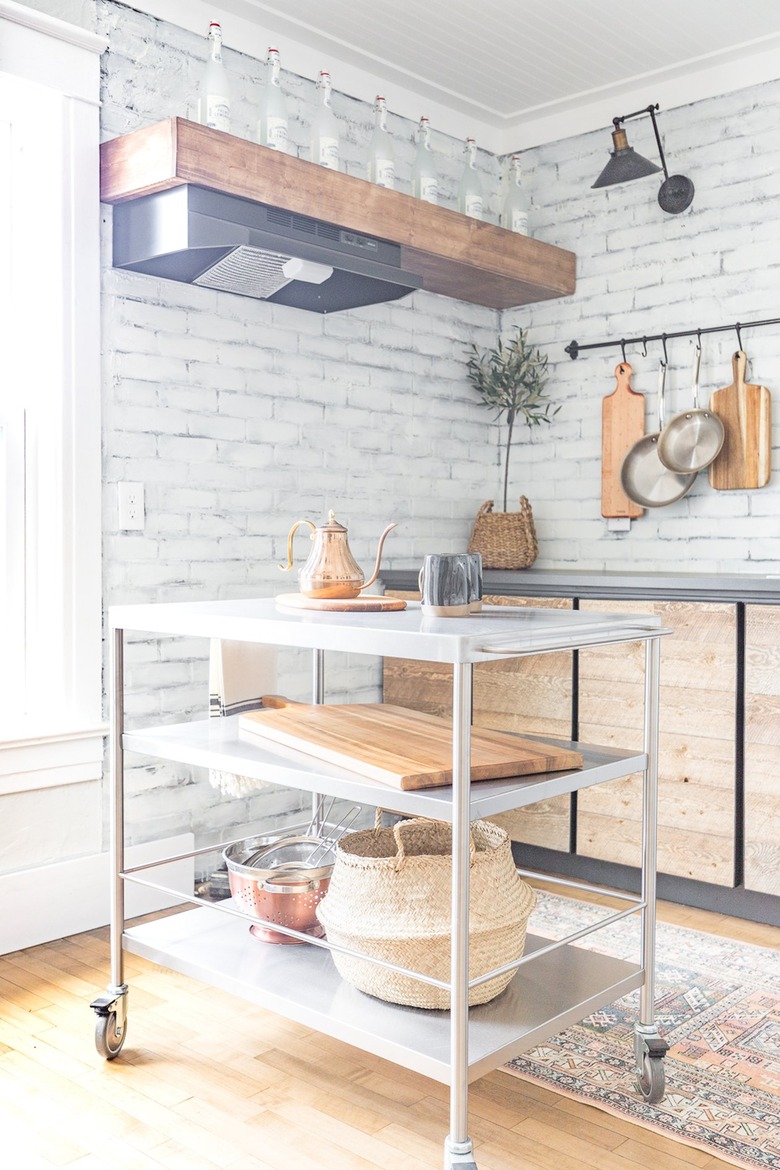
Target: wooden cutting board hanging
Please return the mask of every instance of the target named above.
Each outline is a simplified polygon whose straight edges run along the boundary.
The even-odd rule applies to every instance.
[[[644,395],[633,390],[630,385],[632,366],[624,361],[616,367],[615,372],[617,382],[616,389],[602,400],[602,516],[637,518],[643,515],[644,508],[630,499],[623,490],[620,477],[622,462],[628,450],[645,435],[645,412]]]
[[[388,704],[312,705],[297,703],[278,696],[264,696],[262,709],[239,715],[240,732],[254,738],[270,740],[331,763],[337,764],[402,790],[417,789],[452,784],[452,724],[448,720]],[[471,780],[483,780],[581,768],[584,760],[580,752],[539,741],[527,740],[510,733],[473,728],[471,738]]]
[[[728,387],[715,391],[710,398],[710,410],[722,420],[725,433],[724,442],[720,452],[708,470],[710,485],[717,490],[731,490],[761,488],[769,482],[771,470],[771,394],[768,388],[755,384],[745,384],[747,355],[739,349],[732,357],[733,383]]]

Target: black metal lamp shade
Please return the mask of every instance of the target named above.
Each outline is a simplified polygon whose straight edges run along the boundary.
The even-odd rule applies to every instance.
[[[644,177],[660,172],[661,168],[639,154],[628,145],[626,130],[617,127],[612,134],[615,151],[610,154],[610,159],[592,186],[598,188],[614,185]]]
[[[681,175],[669,175],[655,115],[658,105],[651,105],[644,109],[613,119],[614,129],[612,133],[614,149],[608,162],[591,188],[601,188],[633,180],[663,171],[664,179],[658,192],[658,203],[665,212],[676,215],[691,206],[695,191],[694,185],[690,179]],[[621,124],[627,120],[648,113],[651,118],[662,166],[658,167],[629,147],[626,133]]]

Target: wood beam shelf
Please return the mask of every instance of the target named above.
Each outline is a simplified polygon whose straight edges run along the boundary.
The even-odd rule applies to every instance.
[[[114,204],[184,184],[191,184],[262,203],[296,214],[310,216],[350,231],[369,234],[401,246],[402,267],[420,276],[427,291],[500,310],[572,294],[575,289],[575,254],[557,247],[372,184],[181,118],[172,118],[101,144],[101,201]]]

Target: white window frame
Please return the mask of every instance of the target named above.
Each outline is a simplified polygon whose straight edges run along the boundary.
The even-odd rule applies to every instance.
[[[12,457],[18,461],[19,426],[25,425],[29,455],[41,441],[46,456],[28,464],[24,527],[25,580],[11,577],[16,596],[22,588],[34,627],[25,643],[32,671],[50,670],[51,695],[16,725],[0,732],[0,794],[97,779],[101,776],[105,724],[102,716],[100,337],[99,56],[108,47],[105,38],[9,0],[0,0],[0,82],[8,93],[29,83],[41,89],[55,115],[54,129],[63,147],[54,151],[47,181],[56,222],[51,234],[60,244],[49,265],[38,269],[38,281],[49,281],[46,291],[51,330],[41,320],[41,368],[52,425],[43,429],[29,407],[24,425],[18,408],[3,420],[16,434]],[[19,534],[19,498],[1,491],[0,527],[12,537]],[[12,401],[13,385],[5,386],[4,402]]]

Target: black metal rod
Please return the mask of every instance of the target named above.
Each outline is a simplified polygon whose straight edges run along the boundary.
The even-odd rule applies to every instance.
[[[615,347],[620,347],[624,350],[627,345],[642,343],[646,349],[647,342],[662,340],[666,341],[677,338],[721,332],[736,331],[741,350],[741,330],[745,329],[762,327],[780,324],[780,318],[773,318],[764,320],[748,322],[737,322],[733,324],[640,336],[628,338],[618,338],[595,343],[580,344],[574,339],[564,350],[573,360],[577,358],[580,352],[587,350]]]

